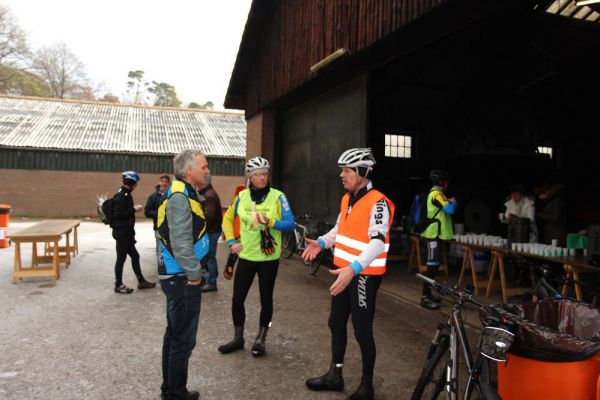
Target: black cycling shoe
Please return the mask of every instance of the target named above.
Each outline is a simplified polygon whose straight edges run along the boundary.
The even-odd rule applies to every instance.
[[[346,399],[349,400],[374,400],[374,389],[372,381],[372,377],[366,376],[363,375],[361,382],[359,386],[355,392]]]
[[[266,336],[269,328],[265,326],[261,326],[258,334],[255,340],[255,342],[252,348],[252,355],[255,357],[260,357],[264,355],[266,351]]]
[[[133,292],[135,290],[132,288],[130,288],[122,284],[122,285],[115,287],[114,290],[115,293],[125,294],[129,294]]]
[[[327,390],[334,391],[344,391],[344,380],[342,374],[342,367],[338,367],[333,363],[332,363],[328,372],[325,374],[319,377],[308,379],[305,383],[308,388],[312,390],[319,391]]]
[[[138,289],[148,289],[153,288],[157,285],[156,284],[155,282],[143,281],[138,283]]]
[[[429,299],[436,303],[440,303],[442,302],[442,298],[438,296],[431,295],[430,297],[429,295]]]
[[[218,351],[224,354],[227,354],[239,350],[243,349],[245,342],[243,336],[244,326],[235,326],[235,334],[233,339],[229,342],[225,344],[218,347]]]
[[[420,301],[420,306],[427,309],[434,310],[438,309],[441,307],[439,303],[435,302],[434,300],[427,296],[422,296],[421,300]]]
[[[198,391],[188,391],[187,397],[186,400],[199,400],[200,396]],[[168,392],[162,392],[160,398],[162,400],[169,400],[169,396]]]

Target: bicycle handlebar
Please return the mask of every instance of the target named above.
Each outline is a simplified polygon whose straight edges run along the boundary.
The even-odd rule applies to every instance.
[[[417,273],[416,277],[424,282],[433,288],[437,291],[443,296],[448,295],[452,297],[457,300],[467,302],[472,304],[480,308],[488,308],[488,306],[480,302],[474,298],[470,292],[466,291],[462,291],[456,290],[450,287],[444,283],[440,283],[432,279],[421,274]]]

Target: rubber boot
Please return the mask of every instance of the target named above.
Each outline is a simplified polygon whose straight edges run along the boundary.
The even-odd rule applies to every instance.
[[[338,391],[344,391],[344,382],[342,374],[342,366],[338,367],[333,363],[331,363],[329,371],[325,374],[319,377],[308,379],[305,383],[308,388],[312,390],[319,391],[325,390]]]
[[[267,326],[261,326],[258,333],[252,348],[252,355],[255,357],[260,357],[264,355],[266,351],[266,338],[269,327]]]
[[[363,375],[359,386],[355,392],[346,399],[349,400],[374,400],[374,389],[372,380],[372,376]]]
[[[229,342],[225,344],[218,347],[218,351],[224,354],[230,353],[239,350],[243,349],[245,344],[243,334],[244,326],[235,326],[235,331],[234,338]]]

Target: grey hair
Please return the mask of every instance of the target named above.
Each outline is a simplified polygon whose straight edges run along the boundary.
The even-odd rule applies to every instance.
[[[174,158],[174,173],[176,177],[183,178],[186,176],[186,170],[188,166],[196,167],[196,157],[200,155],[200,156],[204,156],[203,152],[199,150],[190,149],[186,149],[178,153]]]

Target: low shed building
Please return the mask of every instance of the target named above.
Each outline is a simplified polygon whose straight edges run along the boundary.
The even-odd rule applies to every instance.
[[[236,186],[244,183],[244,160],[246,152],[246,123],[242,113],[188,109],[132,106],[114,104],[6,96],[0,96],[0,203],[11,204],[13,215],[36,217],[82,217],[95,215],[96,196],[113,194],[120,186],[122,170],[135,170],[141,174],[141,181],[134,194],[135,202],[144,204],[162,174],[173,175],[173,155],[182,150],[190,148],[200,149],[206,154],[213,177],[213,185],[221,196],[223,205],[230,203]]]

